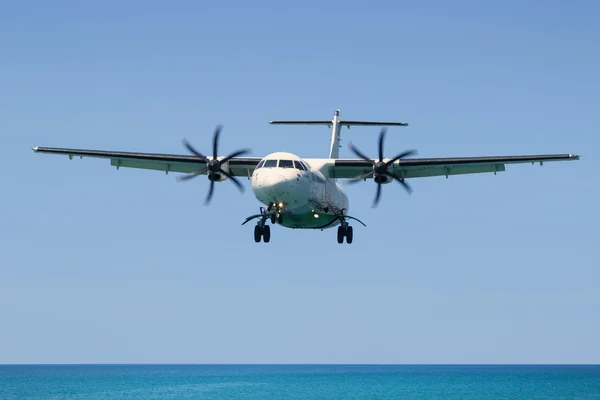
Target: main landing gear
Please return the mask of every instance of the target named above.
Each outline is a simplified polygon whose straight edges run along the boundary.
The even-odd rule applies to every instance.
[[[344,238],[346,238],[346,243],[351,244],[353,240],[353,230],[352,226],[346,224],[344,225],[340,225],[338,228],[337,236],[337,240],[340,244],[344,242]]]
[[[256,243],[261,242],[261,238],[264,243],[269,243],[271,235],[270,226],[266,224],[269,218],[272,222],[274,217],[277,222],[282,222],[282,215],[274,211],[269,211],[261,207],[260,209],[260,213],[249,217],[241,224],[243,225],[251,220],[259,218],[259,220],[255,226],[254,231],[254,239]]]
[[[265,225],[261,227],[260,224],[257,224],[254,229],[254,239],[256,243],[261,242],[261,237],[266,244],[270,241],[270,226],[265,224]]]
[[[254,239],[256,243],[260,242],[262,237],[264,243],[269,243],[271,235],[270,230],[270,226],[266,224],[267,219],[269,216],[269,214],[264,212],[264,211],[261,207],[261,216],[258,222],[255,226],[254,231]]]
[[[354,217],[347,215],[340,214],[337,217],[340,222],[340,226],[338,226],[337,236],[337,240],[339,244],[344,243],[344,238],[346,239],[346,243],[351,244],[353,241],[353,228],[348,224],[348,220],[354,220],[358,222],[362,225],[366,227],[364,223],[358,219]]]
[[[241,224],[244,225],[252,220],[259,219],[254,229],[254,240],[258,243],[262,241],[266,243],[270,242],[271,235],[270,226],[266,223],[275,216],[275,221],[281,223],[283,216],[280,210],[267,210],[262,207],[260,209],[260,213],[247,217],[246,220]],[[349,225],[348,220],[354,220],[366,227],[366,226],[363,222],[356,218],[348,215],[339,214],[325,226],[323,228],[331,226],[334,222],[340,221],[340,226],[338,226],[337,239],[340,244],[346,240],[346,243],[351,244],[353,241],[353,228]]]

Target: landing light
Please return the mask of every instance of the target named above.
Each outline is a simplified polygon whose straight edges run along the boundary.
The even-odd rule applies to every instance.
[[[281,202],[278,204],[279,208],[283,208],[284,204],[285,203]]]
[[[318,214],[314,214],[314,218],[319,218],[319,215]]]

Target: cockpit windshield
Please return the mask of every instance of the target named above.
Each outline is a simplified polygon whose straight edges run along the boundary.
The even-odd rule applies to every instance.
[[[303,164],[299,161],[294,161],[294,164],[295,168],[300,170],[305,171],[306,169]]]
[[[277,167],[282,168],[293,168],[304,171],[308,170],[306,164],[301,161],[295,160],[284,160],[269,159],[261,161],[257,166],[256,169],[263,168],[273,168]]]
[[[278,168],[293,168],[293,161],[291,160],[279,160]]]

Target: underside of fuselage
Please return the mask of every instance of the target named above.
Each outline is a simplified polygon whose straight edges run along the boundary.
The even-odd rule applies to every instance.
[[[281,214],[281,220],[276,222],[281,226],[294,229],[327,229],[339,225],[339,219],[336,215],[321,213],[304,213],[286,212]]]

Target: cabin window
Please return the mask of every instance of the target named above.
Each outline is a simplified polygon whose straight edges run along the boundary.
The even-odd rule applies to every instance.
[[[279,167],[282,168],[294,168],[292,160],[279,160]]]
[[[266,160],[263,166],[263,167],[268,168],[272,168],[277,166],[277,160],[273,159],[268,159],[270,160]]]
[[[305,171],[306,169],[303,164],[299,161],[294,161],[294,164],[295,168],[300,170]]]

